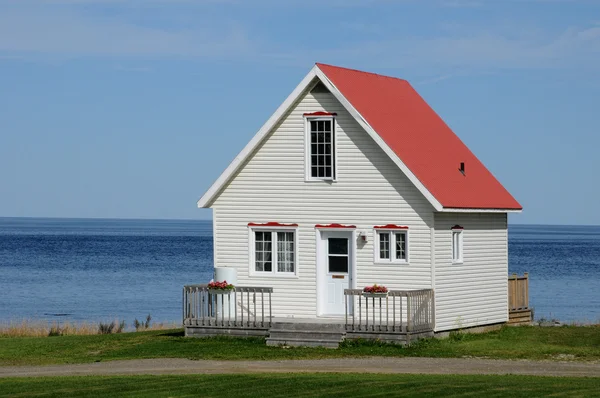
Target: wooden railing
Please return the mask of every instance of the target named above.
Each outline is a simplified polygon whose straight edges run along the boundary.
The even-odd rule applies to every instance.
[[[512,274],[514,275],[508,277],[508,295],[509,311],[522,310],[529,309],[529,294],[528,296],[529,288],[528,273],[524,273],[524,276],[517,276],[517,274]]]
[[[360,289],[344,289],[346,312],[345,317],[346,330],[350,332],[373,333],[408,333],[430,331],[434,329],[434,294],[432,289],[413,290],[409,291],[392,290],[385,295],[367,295]]]
[[[245,287],[237,286],[232,290],[217,290],[209,289],[207,284],[183,286],[183,326],[198,326],[222,328],[240,328],[269,329],[272,324],[272,316],[271,297],[273,289],[269,287]]]

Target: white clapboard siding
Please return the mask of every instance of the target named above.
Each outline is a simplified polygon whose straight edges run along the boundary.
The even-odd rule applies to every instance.
[[[273,308],[274,316],[316,317],[316,236],[315,225],[333,223],[352,224],[368,232],[368,242],[357,245],[357,267],[356,286],[361,287],[374,283],[383,284],[394,289],[431,288],[431,252],[430,239],[433,226],[433,209],[429,203],[343,107],[330,93],[305,93],[213,202],[215,222],[215,266],[237,267],[239,285],[274,287]],[[248,244],[248,222],[264,222],[298,223],[298,278],[249,277]],[[317,111],[336,112],[337,166],[337,182],[305,182],[304,147],[305,131],[303,113]],[[410,226],[410,264],[401,265],[395,264],[375,265],[373,261],[373,226],[391,223]]]
[[[508,266],[507,219],[506,214],[482,213],[465,214],[459,213],[435,213],[435,289],[436,331],[450,330],[466,327],[504,322],[508,320],[507,285]],[[452,264],[451,227],[458,224],[463,227],[463,264]]]

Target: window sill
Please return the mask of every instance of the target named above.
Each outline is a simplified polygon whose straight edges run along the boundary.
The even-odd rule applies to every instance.
[[[462,265],[464,263],[463,260],[453,260],[452,263],[454,265]]]
[[[298,275],[294,273],[295,274],[289,273],[291,274],[279,273],[266,273],[254,272],[249,274],[249,278],[260,279],[260,278],[277,279],[299,279]]]
[[[377,260],[373,262],[375,263],[373,264],[382,265],[410,265],[410,262],[406,261],[391,261],[381,260]]]
[[[316,178],[312,178],[310,179],[305,179],[305,182],[314,183],[323,183],[321,182],[333,183],[337,182],[337,179],[331,179],[321,178],[323,179]]]

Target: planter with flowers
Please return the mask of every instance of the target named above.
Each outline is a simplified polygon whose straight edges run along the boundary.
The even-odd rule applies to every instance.
[[[223,281],[221,282],[217,281],[213,281],[208,284],[208,288],[209,294],[225,294],[227,295],[234,291],[234,285],[227,283],[227,281]]]
[[[363,293],[362,293],[364,297],[378,298],[387,297],[388,295],[388,291],[387,287],[380,285],[375,284],[372,286],[368,286],[363,289]]]

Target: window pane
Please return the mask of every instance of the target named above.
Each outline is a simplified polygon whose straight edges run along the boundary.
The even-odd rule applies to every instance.
[[[452,234],[452,259],[455,261],[460,261],[462,257],[460,241],[461,239],[461,231],[453,231]]]
[[[453,232],[451,233],[452,255],[452,259],[455,260],[456,258],[456,254],[455,233]]]
[[[324,178],[328,179],[335,178],[334,171],[334,153],[333,140],[334,140],[332,128],[332,120],[320,120],[318,121],[310,121],[310,151],[309,156],[310,166],[310,177],[315,178]]]
[[[453,259],[456,259],[456,233],[454,232],[452,232],[452,255]]]
[[[347,273],[348,271],[348,256],[329,256],[329,272],[336,272]]]
[[[390,234],[388,233],[379,233],[379,237],[380,255],[379,254],[380,259],[389,259],[390,257]]]
[[[262,252],[258,252],[256,253],[255,262],[256,265],[255,270],[258,271],[264,271],[264,267],[263,254]]]
[[[255,270],[259,272],[267,272],[271,271],[271,250],[272,246],[271,245],[272,237],[271,232],[267,231],[255,231]]]
[[[277,238],[278,242],[277,243],[278,250],[277,265],[277,272],[294,272],[294,234],[291,232],[277,232]]]
[[[328,253],[331,254],[338,254],[347,255],[348,253],[348,239],[346,238],[329,238],[328,241]]]
[[[325,164],[325,156],[323,155],[319,155],[318,157],[317,155],[318,161],[318,165],[320,166],[324,166]]]
[[[406,260],[406,234],[404,233],[397,233],[395,234],[396,242],[396,259],[401,260]]]

